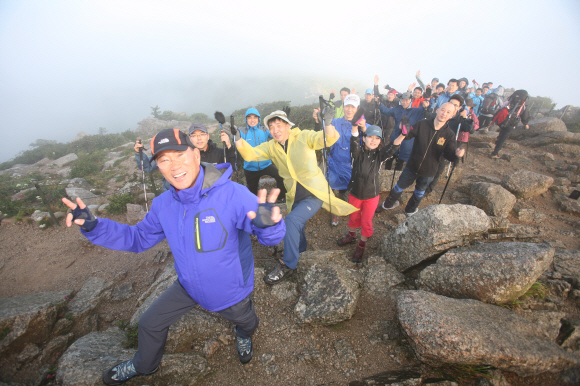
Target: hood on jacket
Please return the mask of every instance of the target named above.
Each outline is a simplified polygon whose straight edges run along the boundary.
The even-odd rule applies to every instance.
[[[195,183],[192,187],[178,191],[171,185],[171,193],[176,200],[180,202],[189,204],[198,202],[207,192],[215,187],[222,185],[228,181],[232,174],[232,169],[231,164],[226,163],[215,165],[203,162],[200,162],[200,172]]]
[[[253,108],[249,108],[246,112],[245,114],[246,124],[248,128],[250,128],[252,127],[248,125],[247,120],[247,116],[251,114],[252,114],[256,115],[259,119],[258,124],[253,128],[257,128],[260,127],[261,123],[261,116],[257,109]]]

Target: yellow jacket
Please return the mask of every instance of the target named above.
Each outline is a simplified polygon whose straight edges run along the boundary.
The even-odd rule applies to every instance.
[[[271,160],[278,169],[280,175],[284,180],[284,184],[287,190],[286,197],[287,208],[290,212],[293,205],[296,191],[296,182],[298,182],[313,195],[323,201],[323,208],[332,213],[341,216],[345,216],[359,209],[335,197],[331,191],[330,204],[329,201],[328,184],[322,172],[317,163],[315,150],[323,149],[324,145],[323,135],[322,131],[302,130],[295,128],[290,130],[286,153],[279,143],[272,139],[255,147],[248,144],[244,139],[240,139],[243,145],[236,147],[245,161],[260,161]],[[336,132],[337,138],[327,138],[327,146],[329,147],[337,141],[339,136]]]

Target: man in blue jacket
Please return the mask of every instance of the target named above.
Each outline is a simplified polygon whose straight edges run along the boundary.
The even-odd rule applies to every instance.
[[[138,331],[139,347],[133,358],[112,367],[103,374],[103,382],[108,385],[118,385],[136,376],[152,374],[157,370],[162,358],[169,327],[196,304],[210,311],[216,312],[235,324],[239,360],[247,364],[253,355],[251,337],[258,324],[251,297],[254,281],[254,266],[250,235],[254,233],[262,244],[272,246],[278,244],[285,236],[285,225],[278,208],[273,205],[279,192],[275,188],[266,201],[266,190],[261,191],[259,200],[244,187],[229,180],[232,173],[231,164],[212,165],[201,163],[199,151],[185,134],[176,129],[166,129],[157,134],[151,141],[152,155],[165,179],[171,184],[171,188],[153,200],[150,212],[135,227],[95,217],[79,198],[76,205],[63,197],[63,202],[73,211],[67,215],[66,223],[69,228],[73,221],[81,227],[81,233],[94,244],[117,250],[143,252],[166,238],[174,256],[178,279],[150,306],[140,319]]]
[[[277,186],[280,191],[279,198],[284,199],[286,192],[283,179],[280,176],[277,168],[273,165],[271,160],[266,161],[244,161],[244,172],[246,179],[246,184],[248,188],[253,194],[257,194],[260,178],[265,175],[270,176],[276,180]],[[269,130],[261,124],[261,117],[257,109],[253,108],[249,108],[245,114],[246,122],[246,126],[238,128],[243,139],[253,147],[257,146],[272,139]]]

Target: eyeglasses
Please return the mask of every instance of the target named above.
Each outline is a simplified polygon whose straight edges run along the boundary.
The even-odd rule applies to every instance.
[[[185,152],[180,152],[173,158],[170,157],[166,155],[162,156],[161,158],[157,160],[157,164],[159,168],[164,170],[170,168],[173,163],[179,164],[183,164],[186,160]]]
[[[200,134],[191,134],[188,136],[192,139],[198,139],[198,138],[200,139],[205,137],[209,134],[207,133],[204,133]]]

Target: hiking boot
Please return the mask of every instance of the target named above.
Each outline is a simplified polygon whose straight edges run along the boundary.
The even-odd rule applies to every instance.
[[[356,234],[354,235],[353,236],[349,230],[343,237],[337,240],[337,244],[340,246],[342,246],[353,243],[355,240],[356,242]]]
[[[238,354],[239,359],[242,364],[246,364],[250,362],[252,358],[253,352],[252,342],[251,337],[245,339],[240,337],[236,334],[236,342]],[[237,331],[237,326],[234,330]]]
[[[337,215],[333,215],[332,218],[332,220],[331,225],[333,226],[337,226],[339,224],[339,220]]]
[[[264,277],[264,281],[266,284],[273,285],[278,283],[282,281],[293,274],[295,270],[288,268],[284,263],[278,262],[274,270],[265,276]]]
[[[362,261],[362,257],[364,253],[365,249],[365,247],[358,244],[351,259],[352,262],[359,263]]]
[[[159,368],[159,366],[152,371],[146,374],[142,374],[137,372],[134,367],[132,359],[127,361],[120,363],[112,367],[103,373],[102,380],[107,385],[119,385],[125,382],[134,377],[139,376],[146,375],[150,375],[156,372]]]
[[[405,212],[406,217],[410,217],[418,212],[418,208],[413,209],[415,210],[409,212]]]
[[[388,197],[382,205],[381,205],[384,210],[390,210],[394,209],[400,205],[400,203],[397,199],[391,200],[390,201]]]

